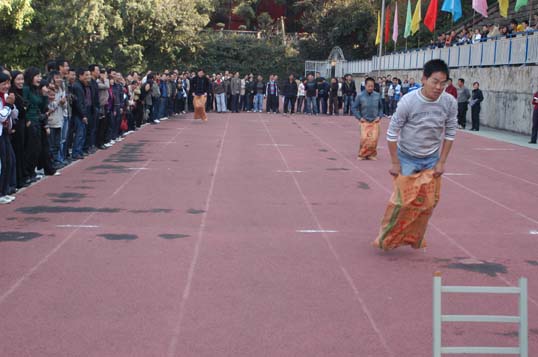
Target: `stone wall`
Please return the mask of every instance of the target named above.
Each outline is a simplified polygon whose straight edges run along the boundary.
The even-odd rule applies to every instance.
[[[528,66],[512,67],[468,68],[451,69],[450,75],[454,80],[454,85],[457,85],[457,78],[465,78],[467,88],[472,89],[472,83],[478,81],[484,96],[480,116],[481,124],[494,128],[530,135],[532,123],[532,95],[538,88],[538,66]],[[388,74],[403,79],[413,77],[419,82],[423,71],[414,70],[412,71],[393,71],[381,72],[381,76]],[[468,121],[470,122],[470,110],[468,110]],[[359,84],[362,80],[357,78]],[[378,76],[377,71],[374,76]]]

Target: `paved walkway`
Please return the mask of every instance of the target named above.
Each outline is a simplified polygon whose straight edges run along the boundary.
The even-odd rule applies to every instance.
[[[19,194],[14,204],[0,208],[0,356],[192,357],[215,356],[345,356],[400,357],[432,355],[432,275],[441,270],[446,284],[514,286],[521,275],[529,278],[530,356],[538,354],[538,212],[538,161],[533,150],[460,131],[443,183],[441,198],[427,233],[427,251],[404,248],[385,253],[371,247],[392,188],[386,144],[381,140],[379,162],[357,162],[357,122],[351,118],[242,114],[210,114],[208,123],[175,118],[128,136],[123,142],[64,169],[61,176],[48,178]],[[443,336],[445,345],[516,345],[516,326],[447,324]],[[447,313],[517,314],[517,300],[509,297],[465,297],[454,295],[443,301]]]

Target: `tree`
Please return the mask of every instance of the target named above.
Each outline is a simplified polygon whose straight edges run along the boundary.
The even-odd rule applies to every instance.
[[[30,23],[34,14],[34,10],[31,5],[31,0],[0,0],[0,16],[2,19],[2,26],[3,26],[17,30],[21,30],[22,28]]]

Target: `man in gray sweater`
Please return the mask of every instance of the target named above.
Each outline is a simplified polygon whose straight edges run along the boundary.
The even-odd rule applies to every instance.
[[[422,81],[423,87],[406,95],[400,100],[395,113],[392,117],[387,134],[388,145],[391,157],[392,166],[389,172],[394,176],[402,175],[407,176],[429,169],[434,169],[436,178],[444,173],[444,166],[450,152],[456,134],[458,109],[456,99],[444,91],[449,79],[449,68],[443,60],[431,60],[424,65]]]
[[[469,90],[465,85],[465,80],[461,77],[458,81],[457,95],[458,111],[458,116],[457,114],[458,121],[458,125],[460,129],[465,129],[467,120],[466,117],[469,101],[471,98],[471,94]]]

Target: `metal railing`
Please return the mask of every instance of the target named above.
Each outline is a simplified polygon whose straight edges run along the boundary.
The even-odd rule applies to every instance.
[[[442,285],[441,276],[437,271],[434,277],[433,302],[433,357],[440,357],[444,354],[508,354],[517,355],[521,357],[528,357],[528,335],[527,282],[527,278],[519,278],[519,287],[491,287],[469,286],[450,286]],[[518,335],[519,339],[519,347],[443,347],[441,343],[442,335],[442,322],[467,322],[502,323],[511,323],[519,325]],[[519,314],[515,316],[481,315],[442,315],[442,293],[463,293],[486,294],[514,294],[519,296]]]
[[[410,50],[406,52],[388,54],[381,57],[374,56],[371,60],[346,61],[336,63],[334,74],[340,76],[347,74],[365,74],[380,70],[410,70],[421,69],[426,62],[432,59],[443,59],[452,68],[536,64],[538,63],[538,33],[534,31],[507,38],[503,36],[489,39],[486,41],[443,48],[423,49]],[[327,77],[331,76],[332,68],[330,61],[305,61],[305,73],[316,71]]]

